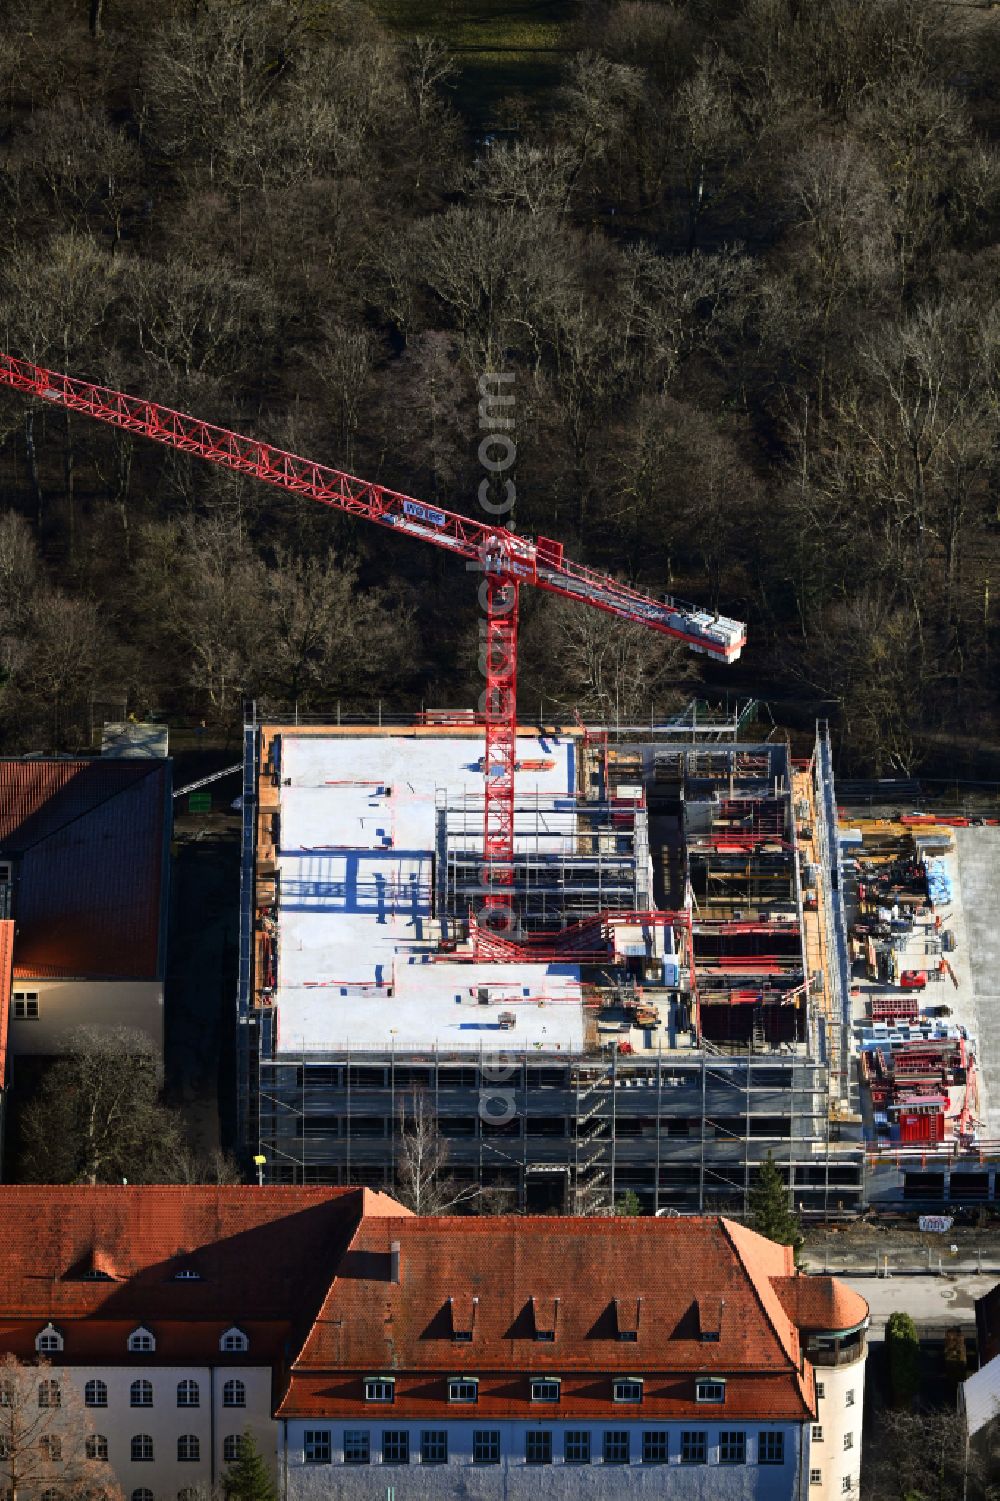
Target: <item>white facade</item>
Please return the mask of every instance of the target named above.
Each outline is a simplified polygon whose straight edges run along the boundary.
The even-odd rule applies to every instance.
[[[811,1426],[808,1449],[809,1501],[843,1501],[860,1496],[861,1448],[865,1390],[866,1342],[862,1340],[860,1357],[850,1363],[833,1366],[816,1365],[815,1372],[818,1399],[816,1424]]]
[[[317,1419],[284,1421],[280,1438],[279,1464],[284,1501],[319,1501],[334,1494],[346,1501],[380,1496],[392,1487],[407,1497],[460,1497],[475,1501],[536,1501],[543,1496],[588,1497],[619,1493],[669,1496],[696,1501],[807,1501],[809,1493],[807,1469],[808,1426],[707,1418],[662,1424],[607,1420],[545,1423],[504,1422],[493,1419],[394,1421],[390,1410],[348,1422]],[[446,1435],[447,1461],[426,1463],[423,1458],[424,1435]],[[475,1432],[496,1434],[498,1459],[476,1460],[473,1444]],[[551,1458],[528,1462],[529,1436],[550,1434]],[[386,1435],[407,1434],[408,1461],[386,1457]],[[345,1462],[345,1444],[353,1444],[358,1455],[357,1434],[368,1433],[368,1462]],[[580,1435],[589,1435],[589,1461],[581,1458]],[[328,1436],[330,1460],[305,1457],[327,1452],[319,1436]],[[628,1458],[624,1461],[620,1435],[627,1435]],[[567,1462],[567,1434],[574,1459]],[[439,1439],[432,1452],[441,1453]]]
[[[137,1360],[125,1366],[48,1367],[43,1374],[75,1386],[91,1430],[107,1439],[109,1466],[128,1501],[137,1490],[150,1490],[158,1501],[173,1501],[185,1490],[207,1486],[220,1478],[226,1466],[226,1439],[239,1437],[249,1428],[263,1457],[274,1468],[278,1427],[272,1417],[272,1367],[230,1366],[156,1366]],[[152,1405],[133,1406],[133,1383],[148,1382],[151,1388]],[[152,1460],[133,1459],[133,1439],[152,1440]],[[226,1383],[242,1383],[229,1396],[244,1396],[244,1405],[226,1405]],[[197,1449],[198,1459],[180,1459],[179,1454]],[[106,1405],[93,1405],[94,1396],[106,1397]],[[105,1390],[96,1392],[87,1383],[103,1383]],[[183,1404],[179,1406],[179,1393],[183,1382]],[[4,1468],[0,1462],[0,1490]]]

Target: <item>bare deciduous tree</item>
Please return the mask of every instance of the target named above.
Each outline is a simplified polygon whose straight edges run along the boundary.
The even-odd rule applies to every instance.
[[[51,1488],[70,1501],[121,1501],[122,1491],[109,1472],[106,1436],[102,1439],[95,1433],[92,1413],[87,1409],[67,1370],[42,1359],[29,1365],[8,1354],[0,1360],[0,1481],[13,1501],[25,1501]]]

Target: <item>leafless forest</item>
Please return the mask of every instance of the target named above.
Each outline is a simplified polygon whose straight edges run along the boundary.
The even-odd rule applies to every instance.
[[[1000,567],[998,469],[1000,12],[927,0],[632,0],[584,5],[568,25],[559,87],[506,100],[487,130],[456,107],[456,60],[436,38],[392,31],[354,0],[7,0],[0,44],[0,322],[8,351],[153,398],[470,514],[477,514],[478,376],[487,369],[515,372],[517,528],[563,538],[578,559],[749,620],[746,660],[724,683],[836,718],[848,768],[888,775],[955,758],[981,771],[995,743]],[[66,750],[86,742],[95,703],[223,728],[237,722],[244,694],[311,712],[475,702],[476,590],[449,557],[9,393],[0,395],[0,749]],[[687,657],[545,600],[527,602],[521,707],[643,714],[700,684]]]

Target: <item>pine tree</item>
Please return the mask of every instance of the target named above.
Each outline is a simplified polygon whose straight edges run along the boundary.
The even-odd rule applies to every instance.
[[[251,1431],[247,1428],[241,1438],[238,1458],[228,1465],[222,1477],[222,1482],[228,1501],[277,1501],[277,1492],[272,1476],[256,1445]]]
[[[752,1228],[765,1237],[780,1244],[792,1246],[797,1254],[802,1242],[798,1218],[791,1207],[790,1194],[770,1151],[760,1170],[756,1184],[751,1189],[748,1197]]]

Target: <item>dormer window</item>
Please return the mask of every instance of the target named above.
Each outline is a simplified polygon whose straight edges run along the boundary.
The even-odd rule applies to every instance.
[[[35,1342],[36,1351],[41,1354],[48,1354],[62,1352],[64,1348],[63,1336],[53,1324],[49,1323],[37,1336]]]
[[[617,1403],[641,1403],[643,1398],[643,1378],[627,1377],[629,1378],[616,1378],[613,1383],[613,1400]]]
[[[618,1341],[632,1343],[637,1342],[641,1310],[641,1297],[635,1300],[615,1298],[614,1303],[617,1337]]]
[[[556,1403],[560,1401],[561,1393],[561,1378],[536,1378],[531,1381],[531,1401],[538,1402]]]
[[[219,1344],[220,1351],[227,1353],[239,1353],[246,1352],[249,1347],[249,1340],[245,1333],[234,1326],[229,1329],[221,1336]]]
[[[201,1274],[195,1269],[188,1267],[182,1267],[174,1273],[173,1280],[178,1281],[202,1281]]]
[[[453,1343],[469,1343],[473,1340],[479,1301],[478,1296],[470,1297],[450,1297],[448,1301],[451,1321]]]
[[[695,1391],[696,1401],[700,1403],[714,1403],[719,1404],[724,1403],[726,1390],[725,1380],[716,1378],[697,1378],[695,1385]]]
[[[80,1280],[91,1282],[110,1282],[115,1280],[109,1273],[97,1268],[90,1268],[82,1273]]]
[[[387,1376],[365,1378],[365,1401],[375,1403],[393,1403],[395,1394],[395,1378]]]
[[[450,1377],[448,1383],[448,1402],[457,1403],[472,1404],[477,1403],[479,1382],[477,1377]]]
[[[140,1326],[129,1335],[127,1345],[129,1353],[146,1354],[154,1353],[156,1349],[156,1343],[155,1338],[151,1331],[144,1326]]]
[[[531,1305],[535,1340],[539,1342],[555,1342],[559,1311],[559,1298],[547,1299],[531,1297]]]

